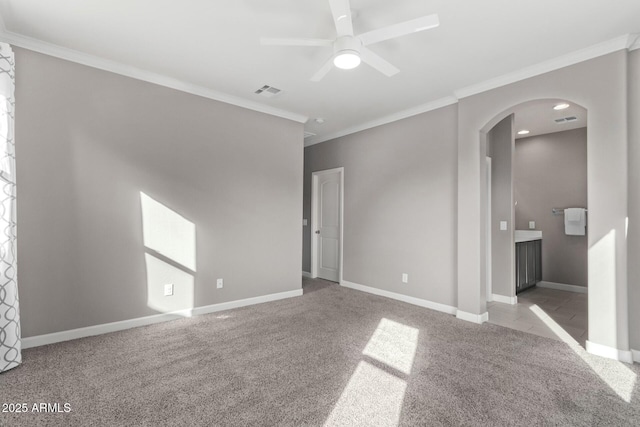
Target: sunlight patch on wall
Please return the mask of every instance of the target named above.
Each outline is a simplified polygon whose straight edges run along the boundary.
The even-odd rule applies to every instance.
[[[401,324],[385,318],[383,318],[380,322],[376,330],[364,350],[363,354],[383,363],[406,374],[410,374],[415,355],[419,333],[418,329]]]
[[[600,343],[617,349],[616,294],[616,230],[611,230],[589,249],[588,253],[589,297],[589,312],[598,314],[597,316],[589,314],[589,332],[601,337],[610,337],[614,340]],[[591,310],[591,304],[597,304],[597,310]]]
[[[195,303],[194,297],[196,262],[196,229],[195,224],[142,192],[140,192],[144,249],[147,278],[147,307],[165,313],[173,313],[185,316],[191,316]],[[172,292],[165,294],[165,286],[170,286]]]
[[[153,309],[164,313],[177,312],[182,315],[189,317],[191,316],[191,311],[194,307],[194,277],[190,274],[146,252],[145,259],[147,274],[147,306]],[[164,283],[173,284],[173,293],[170,297],[164,296]]]
[[[628,237],[629,222],[629,218],[627,216],[625,219],[625,239],[629,238]]]
[[[357,425],[378,426],[397,426],[400,419],[402,406],[407,385],[405,381],[366,362],[361,360],[334,408],[324,424],[326,426],[353,426]]]
[[[195,224],[142,192],[140,193],[142,209],[144,246],[161,254],[192,271],[196,272],[196,231]]]
[[[545,325],[572,349],[584,362],[588,364],[593,371],[597,375],[622,399],[629,404],[632,399],[635,386],[637,379],[637,375],[623,363],[609,359],[605,359],[586,352],[579,343],[549,316],[537,305],[531,305],[530,309]]]

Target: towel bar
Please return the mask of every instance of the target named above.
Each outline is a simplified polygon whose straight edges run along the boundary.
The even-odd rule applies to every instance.
[[[564,215],[564,209],[560,208],[552,208],[552,214],[555,215]],[[585,209],[585,212],[588,212],[588,209]]]

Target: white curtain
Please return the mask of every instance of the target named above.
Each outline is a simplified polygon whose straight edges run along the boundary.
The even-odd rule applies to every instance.
[[[15,65],[13,52],[8,44],[0,43],[0,372],[8,370],[17,366],[21,363],[21,344],[16,261],[16,198],[15,163],[14,124],[14,107]]]

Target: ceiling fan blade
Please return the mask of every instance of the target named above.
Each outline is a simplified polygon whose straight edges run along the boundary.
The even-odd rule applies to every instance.
[[[332,69],[333,65],[333,56],[331,56],[319,70],[312,76],[310,80],[314,82],[318,82],[319,81]]]
[[[260,38],[260,42],[262,45],[283,46],[332,46],[333,42],[332,40],[318,39],[309,39],[287,38]]]
[[[344,36],[346,35],[353,36],[353,30],[351,12],[350,4],[349,0],[329,0],[331,10],[338,36]]]
[[[364,33],[358,36],[364,46],[380,42],[386,40],[434,28],[439,26],[439,19],[437,14],[432,14],[379,29]]]
[[[368,49],[363,47],[360,52],[360,56],[362,60],[371,66],[387,76],[390,77],[398,73],[400,70],[375,53]]]

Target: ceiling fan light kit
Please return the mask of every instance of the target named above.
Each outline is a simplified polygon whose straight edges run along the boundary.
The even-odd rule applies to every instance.
[[[353,36],[344,36],[337,39],[334,44],[334,53],[333,62],[336,67],[347,70],[355,68],[360,65],[361,61],[360,55],[360,51],[362,47],[362,44],[360,40]]]
[[[338,68],[342,69],[347,70],[355,68],[360,65],[361,59],[358,52],[354,51],[346,50],[338,53],[333,59],[334,65]]]
[[[358,67],[362,61],[366,63],[383,74],[389,77],[398,73],[399,69],[369,49],[364,46],[434,28],[439,26],[439,19],[437,14],[428,15],[368,32],[355,36],[353,30],[352,18],[349,0],[329,0],[331,11],[338,36],[335,40],[313,39],[279,38],[261,38],[261,44],[265,45],[294,46],[333,46],[333,54],[317,72],[311,77],[311,81],[320,81],[331,69],[333,65],[341,69],[352,69]]]

